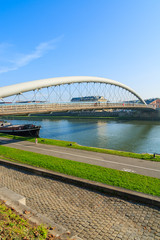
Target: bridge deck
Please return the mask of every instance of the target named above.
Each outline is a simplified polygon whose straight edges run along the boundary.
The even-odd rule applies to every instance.
[[[69,104],[56,104],[52,103],[50,104],[28,104],[20,105],[16,104],[12,105],[1,105],[0,108],[0,115],[22,115],[34,113],[41,113],[60,112],[71,111],[90,110],[94,110],[113,109],[139,109],[143,110],[154,111],[155,109],[151,106],[143,104],[132,104],[112,103],[85,103],[79,104],[75,103]]]

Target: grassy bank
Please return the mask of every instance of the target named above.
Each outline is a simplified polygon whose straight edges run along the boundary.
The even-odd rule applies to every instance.
[[[71,116],[64,115],[60,116],[52,115],[40,115],[36,116],[31,115],[27,116],[20,116],[16,115],[18,116],[1,116],[1,119],[10,120],[31,120],[36,121],[44,119],[48,119],[52,120],[59,119],[94,119],[111,120],[132,121],[160,121],[160,117],[144,117],[138,116],[140,117],[126,116],[99,116],[91,115],[87,116],[79,115],[69,115]]]
[[[112,120],[116,120],[120,119],[119,117],[99,116],[83,116],[79,115],[75,116],[58,116],[48,115],[44,115],[34,116],[31,115],[27,116],[4,116],[6,117],[1,116],[1,119],[10,120],[26,120],[37,121],[45,119],[55,120],[55,119],[59,120],[64,119],[101,119]]]
[[[65,147],[72,148],[89,151],[104,153],[109,154],[121,156],[134,158],[146,160],[155,161],[160,162],[160,157],[159,155],[147,154],[148,153],[143,154],[128,152],[113,150],[99,148],[83,146],[80,145],[75,142],[66,141],[50,139],[40,138],[38,138],[38,143],[43,144],[53,145]],[[22,141],[26,141],[35,142],[35,138],[25,137],[14,136],[0,133],[0,136],[12,139],[14,139]]]
[[[0,235],[1,239],[26,239],[40,239],[38,240],[46,239],[50,239],[48,238],[47,237],[47,229],[43,226],[38,226],[34,224],[29,223],[29,221],[19,216],[15,211],[15,210],[8,207],[1,201],[0,202]]]
[[[102,167],[73,161],[40,154],[25,151],[12,148],[9,148],[4,146],[0,146],[0,157],[11,160],[11,161],[23,163],[51,170],[57,172],[63,173],[69,175],[78,177],[114,186],[116,186],[136,191],[157,196],[160,196],[160,179],[144,176],[132,173],[115,170]]]

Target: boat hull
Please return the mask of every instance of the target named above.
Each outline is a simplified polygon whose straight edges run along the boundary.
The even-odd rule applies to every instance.
[[[31,129],[15,130],[14,129],[12,130],[1,130],[0,128],[0,133],[8,134],[13,135],[22,136],[35,137],[39,137],[39,135],[40,127],[38,127]]]

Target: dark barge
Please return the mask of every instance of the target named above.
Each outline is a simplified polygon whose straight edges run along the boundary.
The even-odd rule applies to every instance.
[[[0,122],[0,133],[8,134],[13,135],[22,136],[39,137],[39,133],[41,126],[37,126],[32,124],[14,125],[13,125],[10,123],[5,122],[1,121]]]

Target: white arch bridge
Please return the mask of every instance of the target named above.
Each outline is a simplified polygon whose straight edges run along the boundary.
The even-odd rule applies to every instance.
[[[16,115],[18,114],[23,115],[35,113],[45,113],[58,112],[71,111],[92,110],[121,109],[138,109],[148,111],[154,111],[153,107],[149,106],[145,102],[134,90],[123,84],[119,82],[110,79],[97,77],[78,76],[74,77],[62,77],[39,80],[21,83],[3,87],[0,88],[0,97],[1,101],[0,108],[0,115]],[[97,96],[101,97],[101,101],[93,102],[84,102],[80,101],[74,102],[73,99],[84,99],[86,96],[90,98],[93,96]]]

